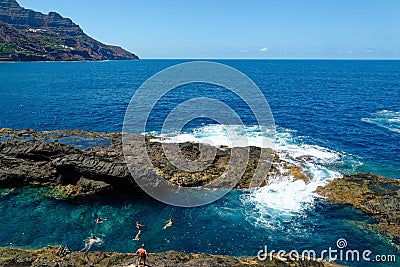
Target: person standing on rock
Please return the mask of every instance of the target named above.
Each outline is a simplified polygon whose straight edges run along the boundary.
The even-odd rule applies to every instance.
[[[142,262],[142,266],[145,267],[146,265],[146,259],[148,254],[145,248],[145,244],[143,244],[142,243],[141,248],[139,248],[136,252],[136,253],[138,256],[138,258],[137,267],[139,267]]]

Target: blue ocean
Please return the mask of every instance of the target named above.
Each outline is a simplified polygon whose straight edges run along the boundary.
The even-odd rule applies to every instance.
[[[179,251],[234,255],[254,255],[266,245],[272,250],[300,250],[313,249],[317,251],[336,247],[336,240],[346,239],[348,249],[370,250],[375,254],[397,255],[400,261],[400,247],[383,236],[370,230],[366,224],[375,222],[373,218],[349,206],[329,204],[314,195],[313,191],[329,179],[357,172],[369,172],[400,179],[400,61],[356,60],[213,60],[237,69],[252,79],[267,99],[277,127],[275,147],[280,157],[292,163],[300,160],[313,179],[309,184],[299,181],[277,181],[257,190],[235,190],[216,202],[198,208],[182,208],[166,205],[145,195],[126,195],[67,200],[57,200],[50,197],[46,188],[0,189],[0,246],[35,248],[57,244],[67,245],[71,250],[80,250],[88,237],[94,234],[102,239],[102,243],[93,249],[104,251],[133,252],[140,243],[131,239],[136,235],[135,221],[140,220],[145,226],[141,240],[152,253],[171,249]],[[161,70],[186,61],[178,60],[142,60],[136,61],[0,63],[0,127],[43,130],[74,129],[109,132],[118,132],[122,130],[125,113],[131,98],[142,83]],[[224,102],[236,110],[251,134],[255,120],[249,113],[245,104],[230,92],[211,85],[192,84],[176,88],[168,93],[157,105],[146,128],[146,132],[153,135],[161,134],[162,124],[169,112],[178,104],[195,97],[211,97]],[[226,145],[226,139],[220,125],[206,120],[194,120],[182,132],[169,135],[193,141],[213,140],[215,144]],[[162,227],[170,216],[175,220],[173,227],[163,230]],[[106,220],[101,225],[94,223],[97,214]],[[355,266],[368,266],[367,262],[346,262]],[[257,145],[257,137],[254,131],[253,145]],[[392,266],[388,262],[380,266]],[[369,265],[379,266],[376,262]]]

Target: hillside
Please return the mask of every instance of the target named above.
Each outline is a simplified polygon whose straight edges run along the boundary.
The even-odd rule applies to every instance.
[[[138,56],[125,50],[118,46],[106,45],[86,35],[81,28],[70,19],[66,18],[55,12],[45,14],[21,7],[16,0],[0,0],[0,61],[77,61],[86,60],[90,61],[95,60],[122,60],[139,59]]]

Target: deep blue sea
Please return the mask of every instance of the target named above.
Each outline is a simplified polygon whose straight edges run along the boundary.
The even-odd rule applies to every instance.
[[[140,243],[131,240],[136,234],[135,221],[139,220],[146,225],[141,239],[152,252],[174,249],[189,252],[201,252],[236,255],[254,255],[266,245],[272,250],[313,249],[317,251],[335,247],[338,238],[346,238],[349,249],[371,250],[376,254],[396,254],[400,262],[399,248],[383,237],[367,229],[364,224],[375,220],[352,207],[331,205],[315,197],[312,192],[327,179],[355,172],[371,172],[400,179],[400,61],[280,60],[215,60],[237,69],[250,77],[260,89],[268,101],[277,127],[276,148],[280,156],[289,162],[302,163],[314,180],[307,185],[300,181],[278,181],[257,191],[234,191],[215,203],[196,208],[180,208],[166,205],[145,196],[120,196],[62,201],[47,197],[47,189],[24,188],[12,190],[0,189],[0,246],[39,247],[55,244],[67,245],[74,250],[80,250],[91,233],[100,236],[103,241],[95,250],[128,252],[133,251]],[[29,128],[40,130],[73,129],[113,132],[122,130],[124,116],[130,99],[143,82],[163,69],[186,61],[174,60],[142,60],[136,61],[24,63],[0,63],[0,127],[20,129]],[[193,84],[180,87],[170,91],[154,110],[146,131],[158,135],[164,119],[176,105],[194,97],[213,97],[236,109],[251,133],[254,121],[243,103],[229,92],[210,85]],[[198,141],[210,139],[219,144],[225,144],[224,134],[220,126],[203,120],[193,122],[178,136]],[[162,231],[162,226],[169,217],[175,218],[174,226]],[[100,226],[94,222],[97,213],[107,220]],[[347,262],[351,265],[365,266],[367,263]],[[387,263],[380,266],[391,266]]]

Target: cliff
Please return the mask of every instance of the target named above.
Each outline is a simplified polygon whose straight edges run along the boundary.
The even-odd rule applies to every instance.
[[[66,18],[55,12],[45,14],[21,7],[16,0],[0,0],[0,61],[65,61],[96,60],[111,60],[140,59],[136,55],[116,46],[106,45],[86,35],[81,28],[70,19]]]

